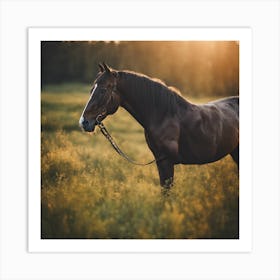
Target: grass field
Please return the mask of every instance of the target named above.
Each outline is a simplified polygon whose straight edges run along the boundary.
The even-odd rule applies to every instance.
[[[42,127],[41,140],[41,218],[41,238],[135,238],[139,239],[168,238],[176,239],[191,238],[239,238],[239,183],[237,167],[229,156],[215,163],[204,165],[179,165],[175,167],[175,184],[168,198],[162,198],[156,164],[145,167],[132,165],[118,156],[97,128],[94,134],[83,133],[78,126],[80,115],[89,97],[89,85],[67,84],[64,85],[44,87],[41,98],[41,123]],[[104,122],[108,129],[121,147],[135,160],[145,162],[153,158],[146,144],[142,128],[124,109],[119,109],[116,114],[107,118]],[[191,100],[198,103],[207,101],[206,97],[205,100]]]

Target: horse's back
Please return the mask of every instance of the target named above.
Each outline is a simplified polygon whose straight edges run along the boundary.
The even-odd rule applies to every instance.
[[[238,144],[239,140],[239,96],[234,96],[217,100],[201,105],[194,105],[193,109],[187,114],[181,126],[180,151],[182,155],[182,163],[206,163],[218,160],[219,159],[233,151]]]
[[[211,109],[212,106],[212,115],[213,113],[214,115],[216,111],[217,118],[217,122],[220,122],[223,127],[225,132],[227,129],[227,127],[233,127],[234,129],[239,131],[239,97],[237,96],[230,96],[232,97],[225,98],[211,102],[210,102],[205,105],[209,104]],[[215,123],[212,124],[215,126]]]
[[[213,101],[206,104],[214,104],[218,107],[225,110],[230,110],[230,109],[237,114],[238,118],[239,116],[239,96],[232,96],[230,97],[229,97]]]

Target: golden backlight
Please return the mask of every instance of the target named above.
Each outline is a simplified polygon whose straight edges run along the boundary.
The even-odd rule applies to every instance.
[[[62,82],[80,82],[87,83],[92,82],[98,70],[97,64],[103,61],[112,67],[119,70],[124,69],[143,73],[152,77],[162,79],[167,85],[177,87],[185,97],[222,96],[239,95],[239,42],[235,41],[105,41],[68,42],[42,42],[42,84]],[[53,66],[59,64],[59,68]]]

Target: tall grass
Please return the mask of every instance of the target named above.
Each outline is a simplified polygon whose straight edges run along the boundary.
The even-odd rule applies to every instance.
[[[41,234],[42,238],[179,238],[239,238],[239,182],[237,169],[231,158],[227,157],[215,163],[204,165],[176,165],[175,170],[175,184],[168,198],[162,198],[156,165],[146,167],[134,166],[120,158],[113,150],[98,130],[93,135],[82,133],[78,127],[78,119],[89,96],[84,86],[76,86],[75,91],[68,91],[71,86],[65,85],[56,88],[50,87],[43,90],[42,95],[42,102],[41,165],[41,176],[42,180],[41,191]],[[105,124],[128,154],[139,161],[146,161],[153,158],[146,144],[142,127],[125,111],[120,109],[115,115],[107,118]]]

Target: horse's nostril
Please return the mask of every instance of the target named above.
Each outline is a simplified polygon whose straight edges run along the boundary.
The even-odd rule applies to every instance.
[[[82,119],[80,123],[80,125],[83,131],[89,132],[93,132],[95,127],[95,126],[94,122],[90,120]]]
[[[89,121],[87,120],[83,120],[82,125],[84,126],[82,127],[87,127],[89,125]]]

